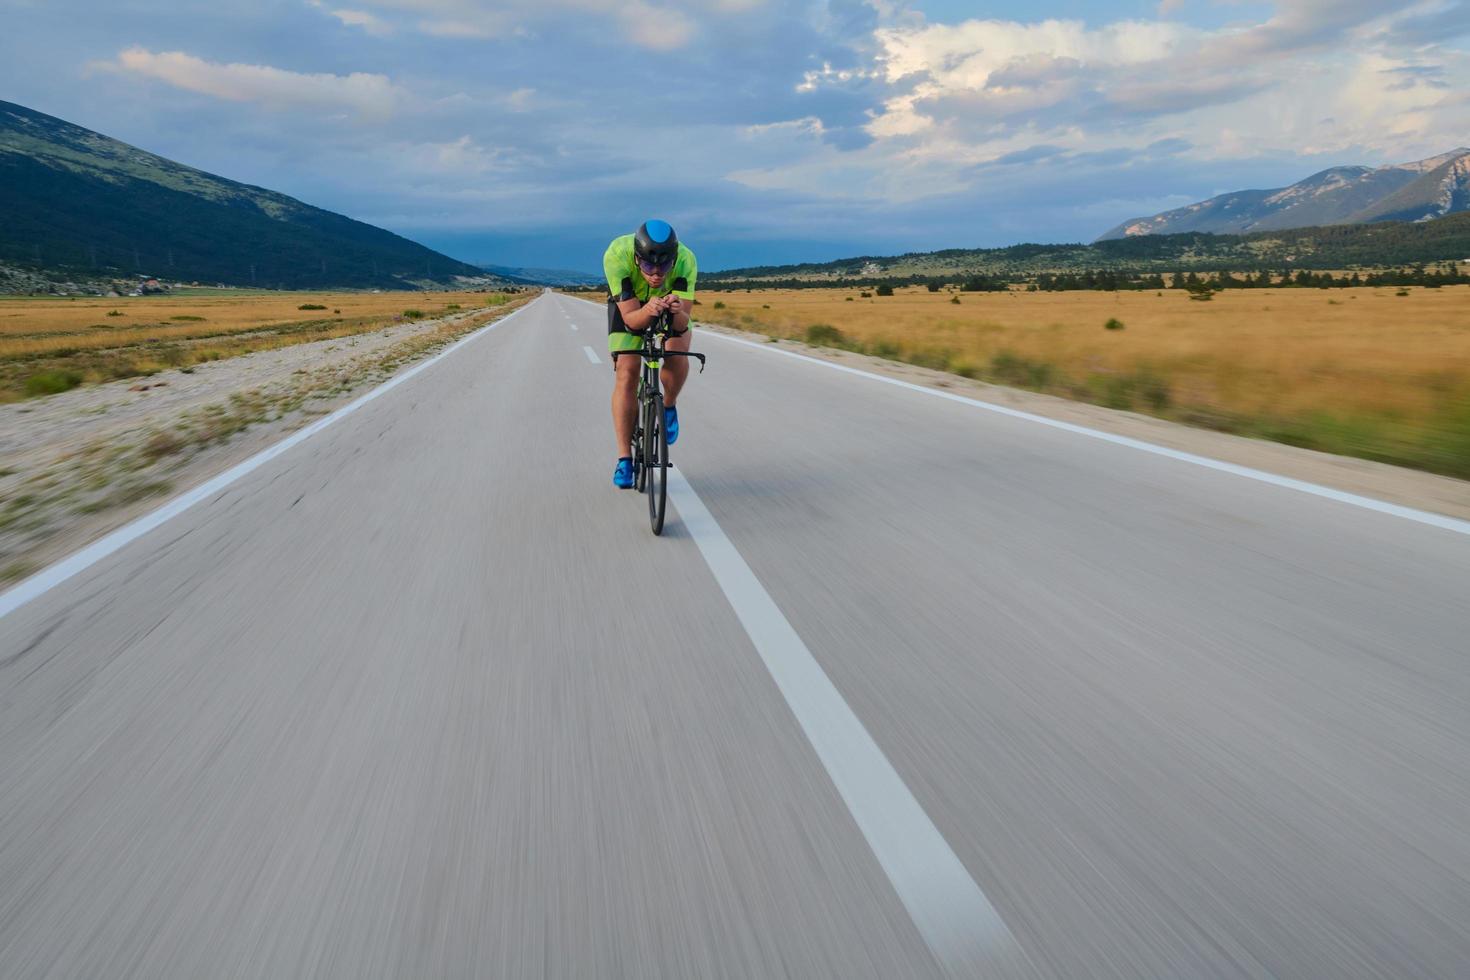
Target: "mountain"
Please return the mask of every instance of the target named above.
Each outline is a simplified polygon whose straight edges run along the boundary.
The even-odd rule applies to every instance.
[[[701,288],[856,286],[926,282],[955,283],[980,275],[1021,281],[1044,272],[1094,270],[1242,272],[1285,268],[1319,270],[1367,269],[1457,262],[1470,265],[1470,214],[1469,210],[1430,221],[1392,221],[1228,235],[1198,232],[1118,238],[1087,244],[1023,244],[991,249],[955,249],[890,256],[863,256],[823,263],[745,268],[705,273],[700,278]]]
[[[26,107],[0,100],[0,264],[55,278],[99,279],[148,275],[174,280],[281,288],[365,287],[418,288],[448,284],[460,276],[491,282],[480,270],[387,231],[267,190],[208,174]]]
[[[596,285],[603,281],[599,275],[571,270],[530,267],[508,267],[490,264],[482,264],[478,267],[486,272],[503,278],[513,283],[562,287],[569,286]]]
[[[1130,220],[1108,231],[1098,241],[1137,236],[1188,232],[1243,233],[1384,221],[1421,221],[1470,210],[1470,149],[1461,148],[1423,160],[1377,168],[1339,167],[1325,170],[1283,189],[1238,191],[1150,217]]]

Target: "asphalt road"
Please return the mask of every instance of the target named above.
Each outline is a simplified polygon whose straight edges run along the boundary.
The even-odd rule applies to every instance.
[[[611,487],[610,372],[600,307],[551,295],[0,619],[0,971],[6,978],[89,977],[1465,977],[1470,958],[1470,536],[944,400],[707,335],[695,345],[711,358],[682,401],[675,504],[663,539],[650,535],[642,498]]]

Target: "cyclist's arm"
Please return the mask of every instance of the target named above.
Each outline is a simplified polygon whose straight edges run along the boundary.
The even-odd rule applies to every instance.
[[[619,298],[617,304],[625,326],[632,332],[641,332],[656,319],[663,309],[667,299],[662,297],[653,297],[645,304],[634,297],[630,299]]]
[[[692,318],[697,267],[693,252],[681,245],[680,261],[672,273],[675,277],[671,294],[670,308],[674,313],[672,325],[674,332],[681,333],[688,329]]]
[[[670,294],[670,309],[675,311],[671,326],[674,333],[682,333],[688,328],[692,315],[692,300],[682,298],[675,294]]]

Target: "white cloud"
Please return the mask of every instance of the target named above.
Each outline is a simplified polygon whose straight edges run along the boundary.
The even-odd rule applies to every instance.
[[[877,85],[878,97],[865,128],[875,143],[843,154],[813,154],[778,166],[736,171],[735,179],[747,185],[822,196],[839,184],[820,173],[836,159],[869,176],[857,186],[890,202],[999,179],[987,164],[1043,144],[1121,170],[1149,157],[1142,147],[1169,141],[1191,161],[1275,159],[1305,154],[1329,154],[1370,163],[1427,155],[1465,141],[1454,134],[1470,129],[1470,55],[1441,47],[1424,48],[1421,30],[1412,32],[1398,25],[1446,15],[1443,0],[1423,0],[1390,10],[1378,0],[1279,0],[1270,17],[1208,31],[1173,20],[1133,20],[1090,26],[1079,21],[974,20],[946,25],[893,15],[873,33],[874,57],[870,63],[808,70],[796,88],[801,95],[851,91],[855,84]],[[1180,10],[1181,0],[1163,0],[1161,16]]]
[[[378,37],[384,37],[393,33],[393,26],[371,12],[348,9],[333,9],[328,12],[345,25],[360,28],[370,35]]]
[[[696,35],[700,22],[711,17],[737,16],[766,4],[769,0],[362,0],[363,4],[418,16],[418,29],[433,36],[471,38],[493,38],[513,35],[530,23],[581,15],[602,16],[618,24],[624,37],[638,45],[660,51],[686,46]]]
[[[939,89],[977,89],[985,87],[990,76],[1000,69],[1039,56],[1054,59],[1069,59],[1084,65],[1130,65],[1162,59],[1179,51],[1197,32],[1181,25],[1160,22],[1126,21],[1090,30],[1081,22],[1050,20],[1030,24],[990,20],[973,20],[954,25],[927,25],[919,29],[890,28],[877,31],[887,78],[892,82],[910,75],[924,75]]]
[[[175,87],[231,101],[257,103],[272,108],[302,108],[380,118],[389,115],[406,101],[406,94],[384,75],[363,73],[345,75],[300,73],[265,65],[212,63],[180,51],[154,53],[138,46],[120,52],[116,60],[104,67],[159,80]]]
[[[421,144],[407,147],[400,153],[401,161],[410,173],[458,177],[478,177],[494,171],[509,169],[499,151],[486,149],[467,134],[447,142]]]

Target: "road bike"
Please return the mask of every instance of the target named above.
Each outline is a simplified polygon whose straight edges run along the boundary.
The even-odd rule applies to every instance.
[[[642,331],[642,349],[635,351],[612,351],[614,367],[619,356],[635,356],[641,358],[642,366],[637,392],[638,413],[632,444],[635,490],[647,495],[651,527],[654,535],[661,535],[664,523],[667,495],[667,469],[671,466],[664,422],[664,406],[660,383],[663,360],[672,357],[696,358],[703,373],[706,358],[702,353],[665,350],[665,345],[672,323],[672,313],[665,312]]]

